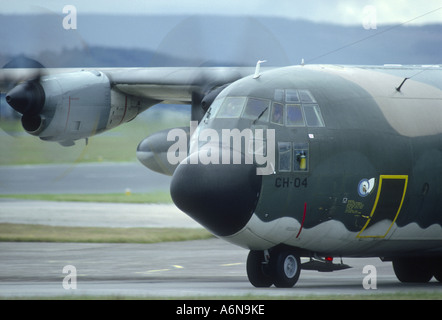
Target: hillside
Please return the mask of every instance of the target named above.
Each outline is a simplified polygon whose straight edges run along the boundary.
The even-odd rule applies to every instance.
[[[303,58],[308,63],[353,64],[383,64],[387,63],[410,64],[442,64],[442,24],[419,26],[380,26],[375,30],[366,30],[361,26],[349,26],[315,23],[309,21],[262,17],[192,16],[129,16],[79,15],[77,30],[64,30],[61,23],[63,16],[51,15],[37,15],[35,16],[0,16],[0,64],[3,65],[13,57],[21,54],[32,57],[49,67],[122,67],[187,66],[216,65],[254,65],[258,59],[266,59],[269,65],[275,66],[299,64]]]

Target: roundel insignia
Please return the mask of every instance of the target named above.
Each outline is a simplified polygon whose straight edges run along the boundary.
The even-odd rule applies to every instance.
[[[362,197],[364,197],[370,194],[372,191],[374,187],[375,183],[375,178],[370,178],[372,179],[363,179],[359,182],[358,189],[358,194]]]

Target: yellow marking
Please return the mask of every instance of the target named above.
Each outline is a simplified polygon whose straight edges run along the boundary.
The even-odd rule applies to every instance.
[[[222,264],[221,266],[225,267],[232,266],[241,265],[244,263],[230,263],[228,264]]]
[[[169,271],[172,269],[153,269],[155,270],[150,270],[142,272],[136,272],[134,273],[141,274],[148,274],[162,272]],[[176,268],[177,269],[182,269],[185,267],[178,265],[173,265],[172,267]]]
[[[401,210],[405,196],[407,188],[408,182],[408,175],[380,175],[379,184],[377,193],[374,205],[369,217],[369,218],[364,226],[361,230],[356,237],[359,238],[384,238],[389,232],[396,220]],[[401,179],[405,180],[404,188],[400,204],[395,216],[391,224],[385,234],[376,236],[374,235],[361,236],[361,235],[369,224],[377,207],[379,199],[381,192],[382,183],[383,179]]]
[[[147,274],[161,272],[168,271],[171,269],[158,269],[154,270],[150,270],[143,272],[137,272],[135,273],[143,274]]]

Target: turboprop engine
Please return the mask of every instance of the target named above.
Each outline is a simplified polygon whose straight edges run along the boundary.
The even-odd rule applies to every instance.
[[[60,74],[56,74],[22,82],[8,92],[6,96],[7,103],[18,112],[22,114],[22,126],[28,133],[47,141],[56,141],[65,146],[73,145],[75,140],[86,138],[117,126],[134,118],[141,112],[154,103],[147,103],[136,98],[111,89],[111,85],[109,79],[104,73],[93,70]]]

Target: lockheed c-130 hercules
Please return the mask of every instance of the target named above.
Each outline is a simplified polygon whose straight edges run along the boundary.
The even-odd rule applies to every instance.
[[[332,257],[379,257],[385,261],[392,261],[394,271],[401,282],[427,282],[433,277],[442,282],[442,66],[361,66],[305,65],[259,70],[260,61],[255,68],[145,68],[77,70],[48,69],[35,78],[19,83],[5,95],[8,104],[21,114],[24,130],[44,140],[58,142],[66,146],[129,121],[148,108],[159,103],[191,104],[193,123],[187,128],[166,130],[153,134],[138,145],[137,156],[150,169],[172,176],[171,194],[175,205],[218,237],[250,250],[246,268],[250,282],[256,287],[291,287],[297,282],[301,269],[331,271],[346,268],[346,264],[330,261]],[[2,84],[9,83],[33,73],[29,70],[2,69]],[[301,264],[300,256],[311,259]]]

